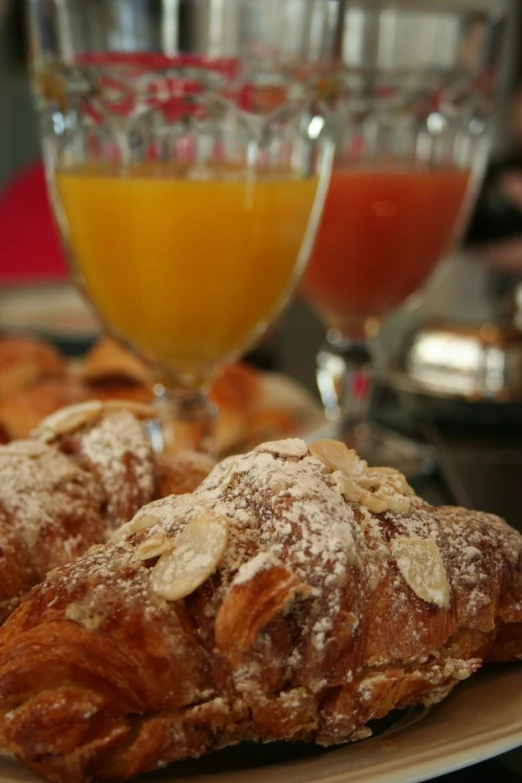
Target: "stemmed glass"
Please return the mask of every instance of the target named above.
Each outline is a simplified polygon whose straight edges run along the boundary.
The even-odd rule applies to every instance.
[[[369,411],[375,377],[384,370],[377,339],[382,319],[419,289],[466,224],[488,156],[496,97],[496,79],[507,5],[497,0],[346,0],[340,2],[336,41],[338,66],[322,86],[322,100],[328,108],[328,122],[336,141],[336,155],[322,219],[311,260],[303,280],[301,293],[327,326],[327,340],[317,357],[317,382],[331,427],[371,463],[395,465],[412,474],[430,465],[432,452],[369,421]]]
[[[328,179],[331,148],[321,133],[324,123],[316,109],[317,85],[322,77],[336,27],[330,4],[315,0],[29,0],[34,85],[40,112],[41,132],[50,192],[74,279],[96,311],[106,329],[140,353],[156,370],[158,396],[168,406],[176,447],[212,450],[212,412],[207,391],[215,372],[258,340],[290,297],[307,260]]]

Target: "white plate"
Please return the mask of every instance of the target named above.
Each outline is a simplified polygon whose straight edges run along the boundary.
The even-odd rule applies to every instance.
[[[256,756],[262,766],[253,767],[247,762],[243,768],[238,768],[238,760],[250,757],[241,747],[210,756],[198,762],[191,762],[190,776],[183,767],[175,764],[162,771],[142,776],[139,783],[158,783],[163,780],[178,783],[268,783],[340,783],[418,783],[482,761],[513,749],[522,744],[522,666],[515,665],[490,669],[472,677],[469,681],[457,687],[450,697],[431,711],[424,719],[400,731],[341,748],[328,750],[312,756],[303,751],[301,759],[298,746],[291,746],[292,761],[281,762],[281,750],[278,746],[278,763],[270,745],[262,745]],[[11,757],[1,756],[0,761],[0,783],[34,783],[37,779],[23,769]]]

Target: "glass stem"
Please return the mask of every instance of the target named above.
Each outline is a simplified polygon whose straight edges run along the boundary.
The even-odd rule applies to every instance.
[[[381,368],[381,358],[376,341],[363,335],[349,336],[342,334],[335,330],[330,330],[327,334],[327,341],[318,353],[316,367],[317,383],[327,418],[331,421],[338,424],[340,429],[353,429],[358,426],[367,423],[368,419],[375,379]]]
[[[216,456],[217,448],[215,433],[217,410],[210,399],[208,389],[204,388],[173,388],[159,384],[155,387],[156,401],[161,427],[161,433],[157,435],[158,444],[168,452],[196,451]]]

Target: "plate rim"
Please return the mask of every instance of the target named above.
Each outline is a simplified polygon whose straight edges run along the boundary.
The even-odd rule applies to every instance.
[[[434,707],[426,717],[411,724],[401,731],[385,733],[356,744],[329,748],[328,758],[334,757],[334,769],[323,768],[325,756],[295,758],[274,764],[248,768],[197,772],[187,775],[173,765],[157,771],[146,773],[134,779],[135,783],[251,783],[270,781],[274,783],[420,783],[485,761],[522,746],[522,664],[516,663],[488,667],[457,688],[450,697]],[[14,756],[0,750],[0,783],[27,783],[38,780],[15,760]],[[468,726],[467,733],[462,737],[458,730],[448,738],[448,734],[460,723],[476,713],[477,703],[486,705],[475,729],[472,721]],[[492,690],[499,693],[499,704],[504,709],[487,709]],[[363,764],[349,764],[347,754],[353,756],[363,753],[365,757]],[[495,725],[488,726],[489,714],[494,716]],[[520,687],[513,687],[513,680],[520,683]],[[442,732],[441,744],[436,738]],[[506,700],[506,693],[513,695]]]

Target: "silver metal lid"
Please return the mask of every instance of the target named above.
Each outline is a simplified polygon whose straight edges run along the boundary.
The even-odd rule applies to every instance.
[[[522,400],[522,334],[517,329],[490,324],[473,326],[454,323],[435,322],[421,327],[411,336],[397,370],[391,374],[391,385],[406,391],[441,398],[459,398],[474,402],[510,402]]]

